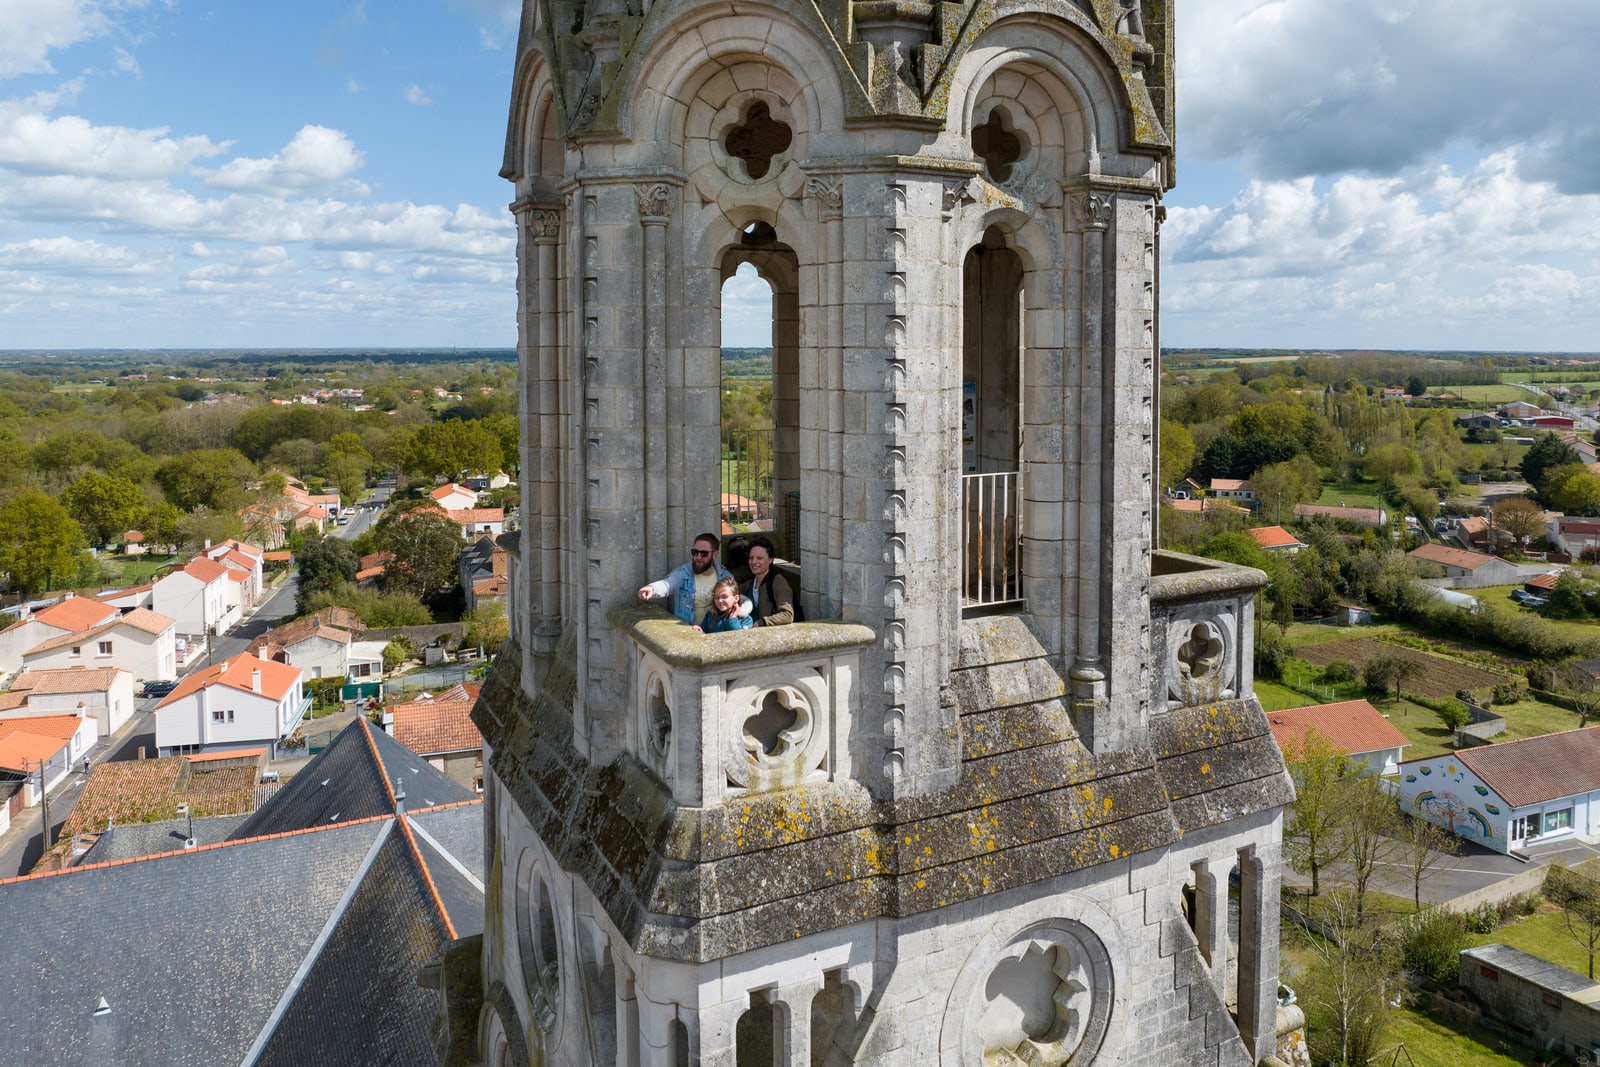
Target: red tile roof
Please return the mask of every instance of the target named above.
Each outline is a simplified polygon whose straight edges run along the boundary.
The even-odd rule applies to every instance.
[[[37,770],[37,764],[56,755],[70,742],[70,736],[66,739],[51,737],[20,731],[14,731],[0,738],[0,768],[15,771]]]
[[[73,631],[81,631],[97,625],[114,616],[119,609],[92,598],[74,596],[33,613],[35,618],[53,627]]]
[[[266,746],[246,749],[234,749],[209,752],[188,754],[182,757],[193,763],[233,759],[258,758],[268,751]]]
[[[435,755],[441,753],[467,751],[481,748],[484,740],[469,716],[473,701],[467,700],[435,701],[400,704],[390,709],[394,716],[394,738],[419,755]]]
[[[433,500],[438,501],[455,494],[461,494],[469,496],[476,500],[478,494],[468,487],[466,487],[452,482],[432,490],[430,496]]]
[[[1383,521],[1383,509],[1350,507],[1329,505],[1297,504],[1294,509],[1295,518],[1324,516],[1334,518],[1342,518],[1372,526],[1381,525]]]
[[[72,714],[60,714],[40,716],[18,716],[0,719],[0,738],[19,732],[57,740],[57,751],[61,743],[71,740],[83,724],[83,717]]]
[[[199,556],[176,569],[206,584],[213,582],[224,576],[227,570],[224,566],[203,556]]]
[[[1252,529],[1245,531],[1264,548],[1276,548],[1287,547],[1303,544],[1295,536],[1281,526],[1272,526]]]
[[[252,674],[259,669],[261,675],[259,695],[274,701],[281,700],[301,677],[300,669],[286,664],[258,659],[248,653],[242,653],[204,670],[189,675],[169,694],[156,705],[158,710],[212,685],[223,685],[242,692],[256,692],[252,687]]]
[[[1600,725],[1499,743],[1488,746],[1462,750],[1432,759],[1438,763],[1454,758],[1468,768],[1511,806],[1518,807],[1600,790]]]
[[[458,523],[479,522],[504,522],[504,512],[502,508],[467,508],[448,510],[447,514],[450,519]]]
[[[24,691],[40,694],[63,694],[108,691],[118,675],[129,673],[117,668],[99,668],[71,667],[56,669],[25,669],[13,681],[11,687],[12,692]]]
[[[1560,572],[1552,571],[1533,578],[1523,584],[1528,587],[1553,590],[1560,577]]]
[[[1339,749],[1353,755],[1409,745],[1409,740],[1365,699],[1269,712],[1267,716],[1274,739],[1284,753],[1292,758],[1309,730],[1314,729]]]
[[[1496,557],[1461,548],[1434,543],[1429,543],[1412,550],[1408,555],[1420,559],[1462,569],[1473,570],[1494,561]]]

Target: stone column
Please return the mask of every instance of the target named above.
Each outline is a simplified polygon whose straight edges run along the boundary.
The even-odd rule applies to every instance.
[[[640,1006],[637,998],[633,971],[614,948],[609,950],[614,971],[616,1004],[615,1011],[616,1058],[617,1067],[639,1067],[641,1055],[641,1045]]]
[[[524,565],[533,582],[529,608],[532,623],[530,644],[541,659],[554,653],[563,623],[561,596],[561,533],[563,525],[561,489],[565,466],[563,415],[558,401],[561,378],[559,331],[561,311],[558,301],[558,251],[562,220],[560,209],[546,208],[532,211],[530,221],[535,244],[537,279],[537,393],[528,397],[535,405],[528,409],[538,421],[534,482],[524,494]],[[542,681],[543,669],[535,683]]]
[[[1107,388],[1106,327],[1106,246],[1113,215],[1113,199],[1100,191],[1076,191],[1071,198],[1072,211],[1080,229],[1081,319],[1079,358],[1072,379],[1077,395],[1075,399],[1077,500],[1073,522],[1076,551],[1076,634],[1071,671],[1074,718],[1085,743],[1097,753],[1113,750],[1120,740],[1102,714],[1107,704],[1107,685],[1101,645],[1105,548],[1102,533],[1106,472],[1105,405]]]
[[[801,358],[799,388],[801,506],[800,539],[805,548],[801,577],[801,595],[809,618],[825,618],[840,613],[840,562],[843,557],[843,427],[842,332],[844,294],[843,235],[844,182],[840,177],[810,178],[805,184],[805,196],[816,205],[825,259],[815,267],[817,294],[808,329],[801,331],[811,358]]]
[[[1279,898],[1281,878],[1277,846],[1252,845],[1238,851],[1240,873],[1237,1017],[1238,1028],[1247,1046],[1258,1060],[1275,1049],[1277,992],[1279,969]]]
[[[643,447],[640,465],[644,472],[644,541],[642,547],[647,574],[653,578],[668,572],[676,562],[674,548],[669,542],[668,505],[668,387],[666,367],[668,267],[666,253],[666,228],[672,212],[674,189],[665,182],[636,187],[637,206],[644,233],[641,292],[643,299],[642,389]]]
[[[1193,867],[1196,883],[1194,907],[1194,930],[1201,954],[1210,966],[1219,995],[1225,997],[1227,984],[1228,940],[1228,896],[1226,883],[1220,880],[1208,861],[1202,860],[1195,863]]]
[[[822,977],[818,975],[814,978],[781,986],[770,996],[778,1011],[775,1022],[781,1029],[782,1035],[778,1043],[774,1063],[780,1067],[809,1067],[812,1063],[811,1038],[813,1001],[823,987]]]

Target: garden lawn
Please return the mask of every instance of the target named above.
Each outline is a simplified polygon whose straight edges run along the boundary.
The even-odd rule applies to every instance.
[[[1469,943],[1475,946],[1484,944],[1501,943],[1557,964],[1583,976],[1588,973],[1588,959],[1586,951],[1568,932],[1561,912],[1551,904],[1542,904],[1537,913],[1501,927],[1489,935],[1469,935]]]
[[[142,555],[136,556],[102,555],[98,561],[117,575],[116,584],[135,585],[146,583],[157,571],[171,566],[177,561],[177,557],[166,555]]]
[[[1392,1050],[1398,1044],[1404,1044],[1404,1053],[1388,1052],[1375,1058],[1371,1063],[1385,1067],[1395,1063],[1401,1067],[1457,1064],[1475,1067],[1525,1067],[1546,1062],[1534,1051],[1507,1043],[1491,1032],[1477,1027],[1462,1029],[1434,1018],[1418,1006],[1395,1009],[1383,1034],[1383,1048]]]
[[[1368,508],[1379,508],[1383,506],[1379,498],[1377,484],[1372,482],[1339,484],[1323,484],[1319,498],[1315,503],[1320,505]]]

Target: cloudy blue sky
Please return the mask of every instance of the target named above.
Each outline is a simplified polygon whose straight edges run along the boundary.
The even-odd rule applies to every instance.
[[[505,207],[511,188],[498,176],[517,5],[503,0],[0,0],[0,348],[511,345],[514,341],[513,232]],[[1168,346],[1379,347],[1600,351],[1600,54],[1600,3],[1534,6],[1495,0],[1178,0],[1180,176],[1164,234],[1163,340]],[[751,287],[729,293],[738,315],[725,343],[763,344]]]

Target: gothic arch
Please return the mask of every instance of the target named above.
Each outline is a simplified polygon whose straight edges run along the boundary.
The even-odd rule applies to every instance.
[[[728,92],[718,78],[742,61],[774,69],[796,86],[796,94],[787,102],[796,117],[794,158],[805,158],[804,135],[843,127],[846,112],[844,94],[836,76],[833,59],[816,38],[817,30],[796,20],[790,11],[758,4],[746,14],[731,15],[725,4],[708,3],[660,27],[655,35],[639,43],[636,64],[619,90],[619,126],[626,136],[664,146],[682,145],[696,102],[709,87],[713,97]],[[760,90],[759,82],[733,86],[740,92]]]
[[[519,184],[527,176],[556,177],[562,172],[562,158],[560,110],[555,100],[549,65],[541,51],[529,51],[514,74],[512,104],[509,112],[505,152],[500,175]]]
[[[952,82],[948,129],[967,141],[973,129],[986,119],[986,103],[1011,100],[1039,131],[1041,148],[1061,153],[1062,168],[1053,172],[1059,177],[1099,173],[1105,155],[1126,150],[1130,110],[1115,73],[1099,54],[1098,46],[1084,46],[1081,31],[1058,19],[1029,14],[1002,19],[983,32],[961,59]],[[1056,40],[1058,48],[1041,45],[1041,36]]]

